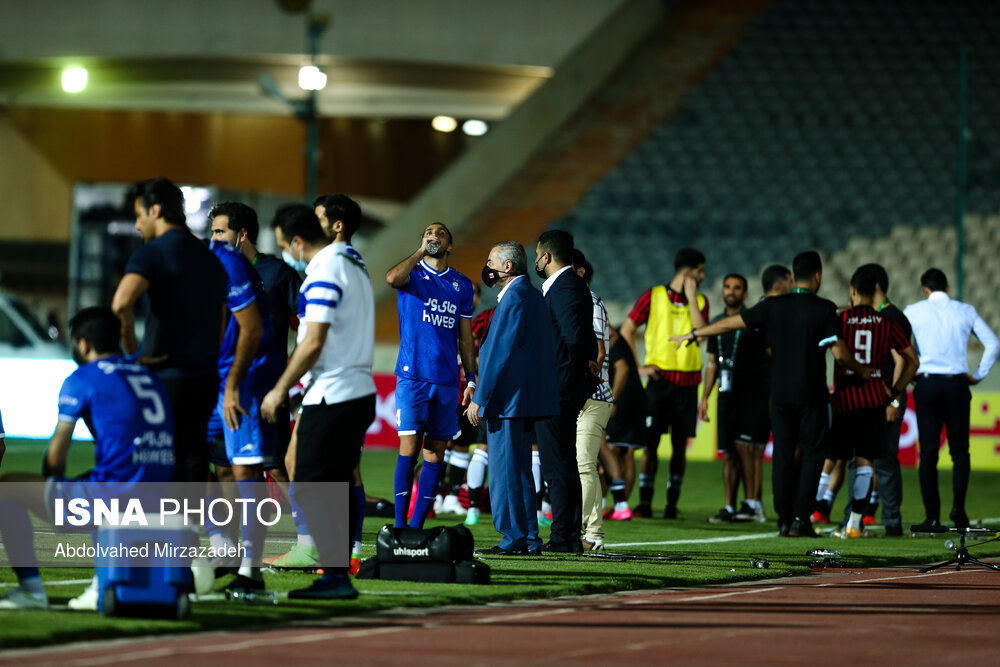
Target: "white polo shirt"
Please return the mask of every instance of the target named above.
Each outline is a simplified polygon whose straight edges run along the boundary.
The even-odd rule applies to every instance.
[[[934,291],[925,300],[906,306],[904,313],[911,325],[919,356],[919,372],[927,374],[954,375],[968,373],[967,349],[970,334],[975,334],[985,347],[979,366],[973,375],[977,381],[984,378],[996,360],[1000,349],[996,335],[978,314],[973,306],[951,299],[945,291]]]
[[[306,387],[303,405],[317,405],[324,401],[328,404],[341,403],[373,394],[376,390],[372,374],[374,350],[374,301],[371,281],[361,256],[348,243],[332,243],[316,254],[306,267],[306,278],[300,289],[299,319],[304,323],[315,322],[330,325],[320,356],[302,382]],[[297,337],[299,344],[304,340],[306,329],[304,325],[299,327]]]

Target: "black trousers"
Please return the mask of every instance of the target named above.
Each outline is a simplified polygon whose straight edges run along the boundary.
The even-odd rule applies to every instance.
[[[553,516],[550,537],[552,545],[566,546],[573,551],[581,551],[582,493],[576,455],[576,426],[578,417],[585,400],[560,400],[560,414],[537,422],[535,428],[538,441],[542,476],[548,484]]]
[[[293,489],[319,553],[320,562],[329,574],[346,574],[348,570],[350,549],[358,514],[356,497],[347,486],[348,523],[332,519],[330,507],[325,507],[314,484],[299,486],[299,482],[345,482],[353,485],[355,467],[359,464],[366,431],[375,417],[376,394],[340,403],[304,406],[300,415]]]
[[[208,482],[208,458],[207,427],[209,419],[218,402],[219,390],[219,379],[217,373],[197,375],[160,375],[172,408],[174,423],[174,444],[175,462],[174,481],[185,482]]]
[[[790,525],[795,518],[808,521],[815,508],[816,489],[828,451],[828,436],[830,421],[830,406],[826,403],[806,405],[771,403],[771,424],[773,439],[772,482],[775,509],[779,525]]]
[[[967,379],[963,376],[928,375],[919,377],[913,393],[916,410],[920,447],[919,475],[921,491],[927,519],[940,520],[940,498],[937,467],[939,455],[939,441],[943,426],[946,431],[949,450],[953,462],[952,481],[954,510],[964,512],[970,471],[969,437],[971,393]]]

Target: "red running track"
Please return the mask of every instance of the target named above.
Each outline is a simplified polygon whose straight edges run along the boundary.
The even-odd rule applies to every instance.
[[[593,664],[875,664],[993,664],[998,654],[995,636],[1000,623],[1000,572],[977,569],[939,571],[923,574],[911,568],[824,571],[808,577],[693,589],[677,589],[473,607],[451,607],[434,610],[399,609],[372,615],[274,629],[81,644],[50,649],[6,652],[2,658],[18,664],[57,664],[61,667],[141,663],[160,665],[285,665],[333,663],[352,665],[383,664],[444,665],[588,663]]]

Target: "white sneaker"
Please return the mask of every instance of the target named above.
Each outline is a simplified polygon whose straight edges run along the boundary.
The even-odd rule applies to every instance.
[[[581,538],[581,544],[584,551],[604,551],[605,547],[604,540],[599,538]]]
[[[206,558],[198,557],[191,560],[191,567],[195,592],[198,595],[205,595],[211,592],[215,581],[215,566]]]
[[[98,608],[98,584],[96,576],[81,595],[69,600],[68,605],[70,609],[79,610],[96,611]]]
[[[433,506],[433,511],[435,515],[443,512],[444,502],[444,498],[440,495],[436,495]]]
[[[763,502],[757,506],[753,519],[755,522],[762,523],[766,523],[768,520],[764,509]]]
[[[444,498],[441,508],[441,513],[454,514],[460,516],[466,516],[467,510],[460,503],[458,497],[450,494]]]
[[[0,609],[45,609],[48,605],[48,599],[45,592],[37,593],[28,592],[19,587],[15,587],[0,598]]]

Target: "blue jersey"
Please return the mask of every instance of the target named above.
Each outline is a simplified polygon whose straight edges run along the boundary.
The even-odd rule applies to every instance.
[[[99,482],[166,482],[172,479],[174,468],[173,436],[174,432],[173,416],[165,390],[159,379],[144,366],[127,362],[118,355],[82,365],[63,382],[59,397],[59,420],[74,424],[82,417],[95,439],[95,466],[87,479]]]
[[[439,384],[459,386],[458,361],[458,318],[472,319],[473,311],[473,287],[470,279],[450,268],[439,274],[422,261],[411,271],[407,284],[398,289],[397,303],[400,329],[400,345],[395,372],[397,376]]]
[[[263,326],[263,334],[256,353],[247,374],[247,379],[254,379],[259,369],[274,369],[280,365],[280,356],[276,347],[274,334],[270,325],[270,307],[262,281],[248,259],[229,244],[225,243],[213,242],[211,248],[221,262],[226,272],[228,280],[227,303],[228,317],[218,362],[221,392],[233,362],[240,330],[236,319],[233,314],[256,303]],[[267,372],[268,378],[265,383],[271,380],[272,372]]]

